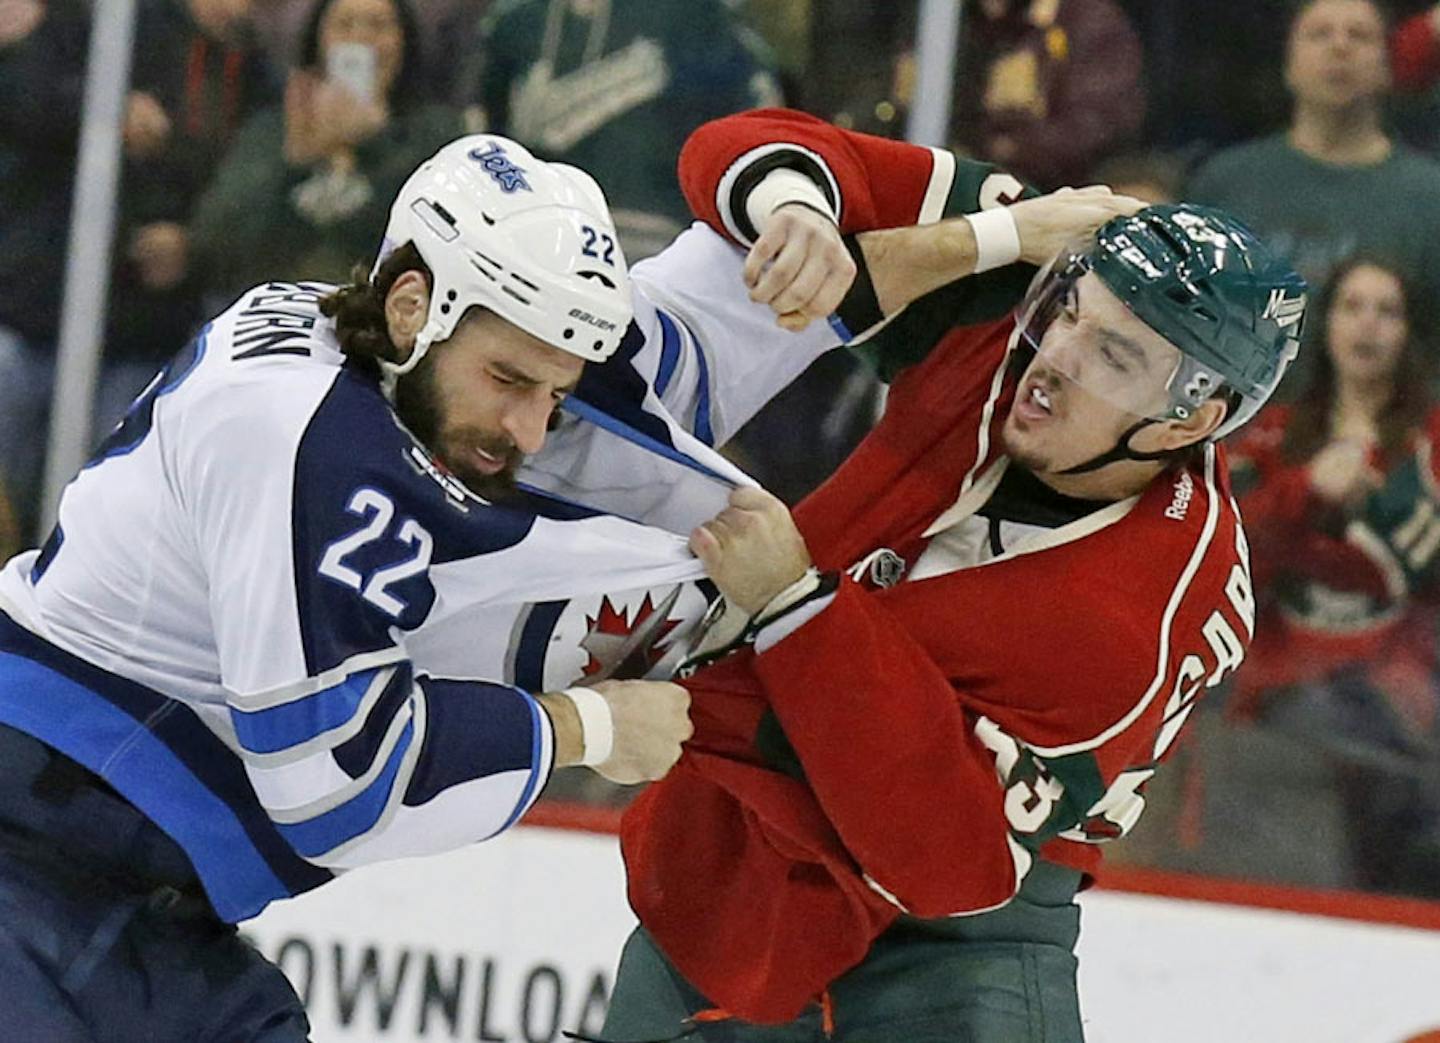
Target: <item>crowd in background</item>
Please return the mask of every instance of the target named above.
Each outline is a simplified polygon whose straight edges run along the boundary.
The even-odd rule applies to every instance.
[[[1170,766],[1149,785],[1149,812],[1114,856],[1155,866],[1440,898],[1440,471],[1434,311],[1440,289],[1440,5],[1369,0],[966,0],[950,128],[952,148],[1002,163],[1042,189],[1099,181],[1155,202],[1183,198],[1232,210],[1294,261],[1315,289],[1305,351],[1275,404],[1231,445],[1235,485],[1253,547],[1257,626],[1254,650],[1237,686],[1210,693]],[[592,172],[606,189],[630,261],[657,251],[689,220],[673,171],[684,137],[707,118],[781,102],[869,132],[901,137],[914,94],[917,4],[853,0],[140,0],[134,66],[124,108],[122,181],[103,363],[93,418],[99,432],[115,422],[156,368],[238,293],[267,278],[341,281],[372,258],[390,200],[416,163],[462,131],[495,130]],[[92,0],[0,0],[0,553],[34,541],[63,285]],[[793,503],[834,468],[875,418],[878,384],[849,355],[834,353],[756,418],[733,449],[755,476]]]

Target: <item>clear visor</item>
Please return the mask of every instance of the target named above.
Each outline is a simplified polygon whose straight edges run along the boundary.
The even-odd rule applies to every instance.
[[[1026,375],[1035,379],[1042,395],[1063,394],[1065,387],[1077,388],[1136,418],[1186,419],[1223,384],[1221,377],[1181,352],[1133,314],[1090,269],[1083,252],[1066,250],[1036,279],[1018,314],[1021,341],[1036,353]]]

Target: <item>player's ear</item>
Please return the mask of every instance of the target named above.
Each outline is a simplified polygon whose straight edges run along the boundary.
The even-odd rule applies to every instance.
[[[384,307],[388,333],[392,343],[406,355],[414,346],[417,337],[428,319],[430,296],[424,274],[415,270],[408,270],[398,277],[387,294]]]
[[[1223,423],[1228,411],[1227,403],[1222,398],[1211,398],[1202,403],[1186,420],[1169,420],[1162,425],[1158,433],[1161,449],[1172,450],[1200,442],[1211,434]]]

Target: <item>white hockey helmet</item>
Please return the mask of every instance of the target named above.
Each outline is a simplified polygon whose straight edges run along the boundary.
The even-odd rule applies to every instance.
[[[428,319],[404,363],[381,363],[391,379],[415,368],[433,344],[448,339],[469,307],[483,306],[542,341],[590,361],[603,362],[618,348],[633,315],[627,267],[603,193],[594,179],[576,167],[538,160],[523,145],[496,135],[470,135],[447,144],[410,176],[395,199],[375,270],[397,249],[412,242],[432,272],[433,284]]]

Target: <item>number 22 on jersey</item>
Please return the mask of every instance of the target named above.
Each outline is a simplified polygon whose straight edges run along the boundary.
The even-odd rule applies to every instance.
[[[395,516],[395,506],[390,498],[376,489],[365,487],[354,492],[346,506],[348,512],[365,519],[361,527],[330,544],[325,551],[318,568],[320,575],[358,592],[363,599],[391,617],[398,618],[408,607],[406,602],[394,594],[390,588],[429,569],[433,550],[433,537],[413,518],[401,522],[393,538],[408,551],[408,555],[399,561],[370,570],[368,577],[352,561],[358,553],[385,538]]]

